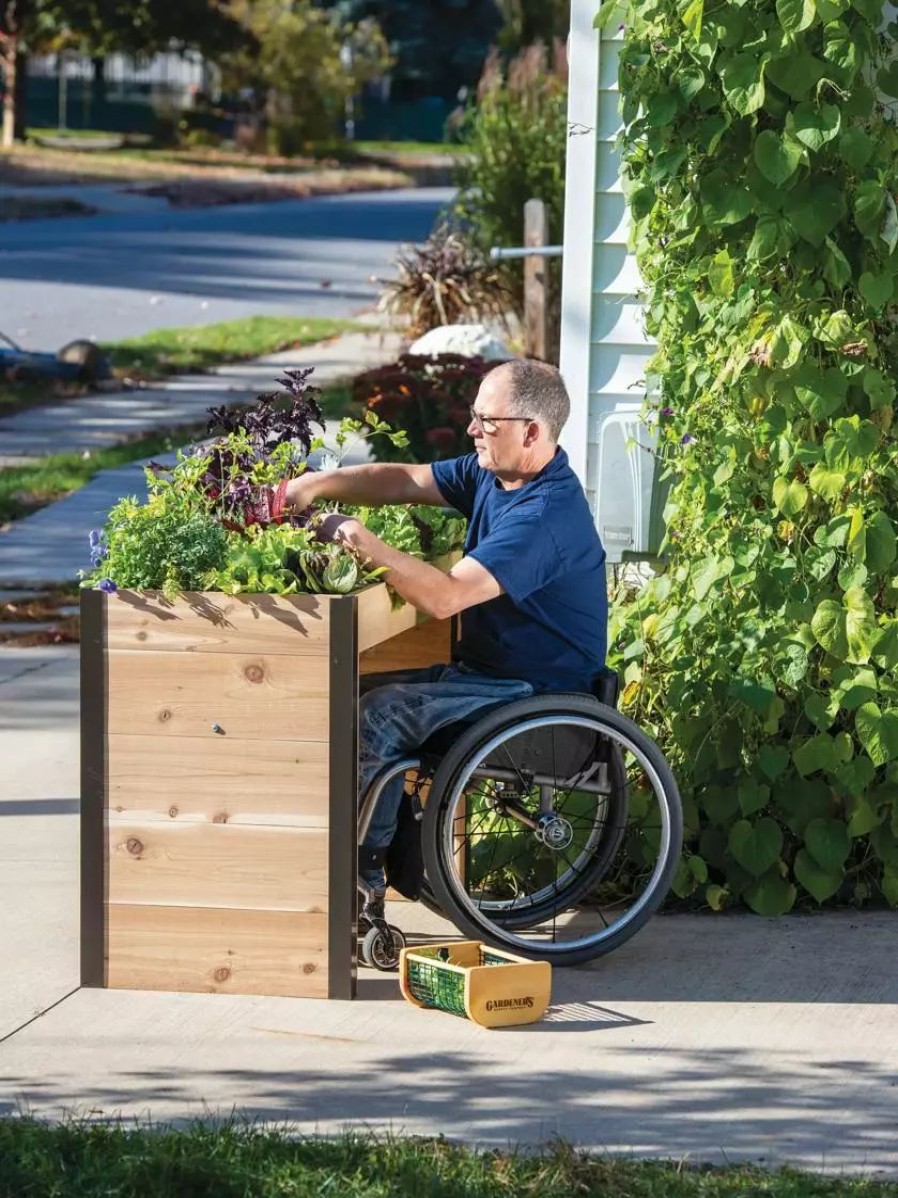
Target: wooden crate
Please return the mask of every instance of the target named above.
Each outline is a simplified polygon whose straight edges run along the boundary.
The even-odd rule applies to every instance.
[[[82,593],[82,984],[89,986],[350,998],[355,993],[356,921],[357,699],[359,670],[407,668],[448,659],[448,627],[420,623],[413,607],[394,608],[383,583],[349,597],[186,594],[171,602],[154,592]]]

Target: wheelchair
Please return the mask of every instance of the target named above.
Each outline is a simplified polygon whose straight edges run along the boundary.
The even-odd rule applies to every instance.
[[[382,789],[398,775],[414,775],[413,802],[421,827],[425,875],[421,902],[450,920],[460,933],[521,956],[562,965],[578,965],[616,949],[638,931],[661,904],[670,887],[682,851],[683,813],[676,782],[659,748],[634,722],[617,711],[618,676],[606,669],[592,694],[545,693],[508,703],[470,722],[445,726],[428,739],[419,753],[384,769],[373,781],[361,805],[358,840],[361,846]],[[396,969],[406,939],[400,929],[378,918],[360,930],[361,961],[382,970]],[[371,891],[359,876],[359,893],[365,898]]]

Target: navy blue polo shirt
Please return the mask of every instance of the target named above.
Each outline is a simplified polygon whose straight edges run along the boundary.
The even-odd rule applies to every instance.
[[[532,480],[516,490],[504,490],[495,475],[479,466],[476,453],[432,464],[435,481],[446,502],[469,519],[464,553],[482,564],[502,586],[505,594],[461,612],[461,633],[452,658],[486,675],[529,681],[535,689],[590,692],[597,674],[604,664],[607,644],[607,600],[604,552],[583,488],[559,447],[552,461]]]

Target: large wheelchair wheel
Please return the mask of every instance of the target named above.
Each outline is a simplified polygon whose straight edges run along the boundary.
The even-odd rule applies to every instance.
[[[423,843],[427,880],[437,903],[462,932],[520,954],[561,964],[577,964],[614,950],[641,928],[667,895],[682,849],[682,810],[676,783],[659,749],[632,721],[587,695],[540,695],[503,706],[463,733],[439,764],[424,812]]]

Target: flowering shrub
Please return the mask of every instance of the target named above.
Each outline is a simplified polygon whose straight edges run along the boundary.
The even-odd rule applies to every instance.
[[[281,380],[286,392],[262,395],[253,409],[221,408],[210,411],[209,432],[221,434],[212,442],[179,454],[176,465],[169,469],[152,462],[147,469],[149,496],[145,504],[130,496],[114,507],[104,529],[90,532],[91,571],[84,576],[85,583],[112,594],[117,588],[158,589],[170,597],[181,591],[266,592],[287,595],[297,593],[347,593],[374,582],[383,571],[369,569],[343,547],[318,541],[315,535],[321,512],[290,513],[283,507],[287,480],[307,470],[309,454],[326,448],[323,439],[312,435],[312,423],[322,423],[316,389],[307,382],[311,371],[288,371]],[[383,508],[370,513],[369,525],[383,540],[417,556],[435,557],[462,544],[463,522],[431,509]],[[344,420],[336,437],[336,464],[354,437],[375,436],[401,447],[406,441],[371,410],[362,421]]]
[[[364,407],[365,413],[404,429],[407,445],[396,444],[382,437],[372,442],[372,453],[379,461],[427,462],[455,457],[471,451],[471,441],[466,432],[470,420],[469,411],[484,376],[495,364],[478,357],[469,358],[454,354],[426,355],[404,354],[395,363],[374,369],[357,376],[353,385],[353,399]]]

